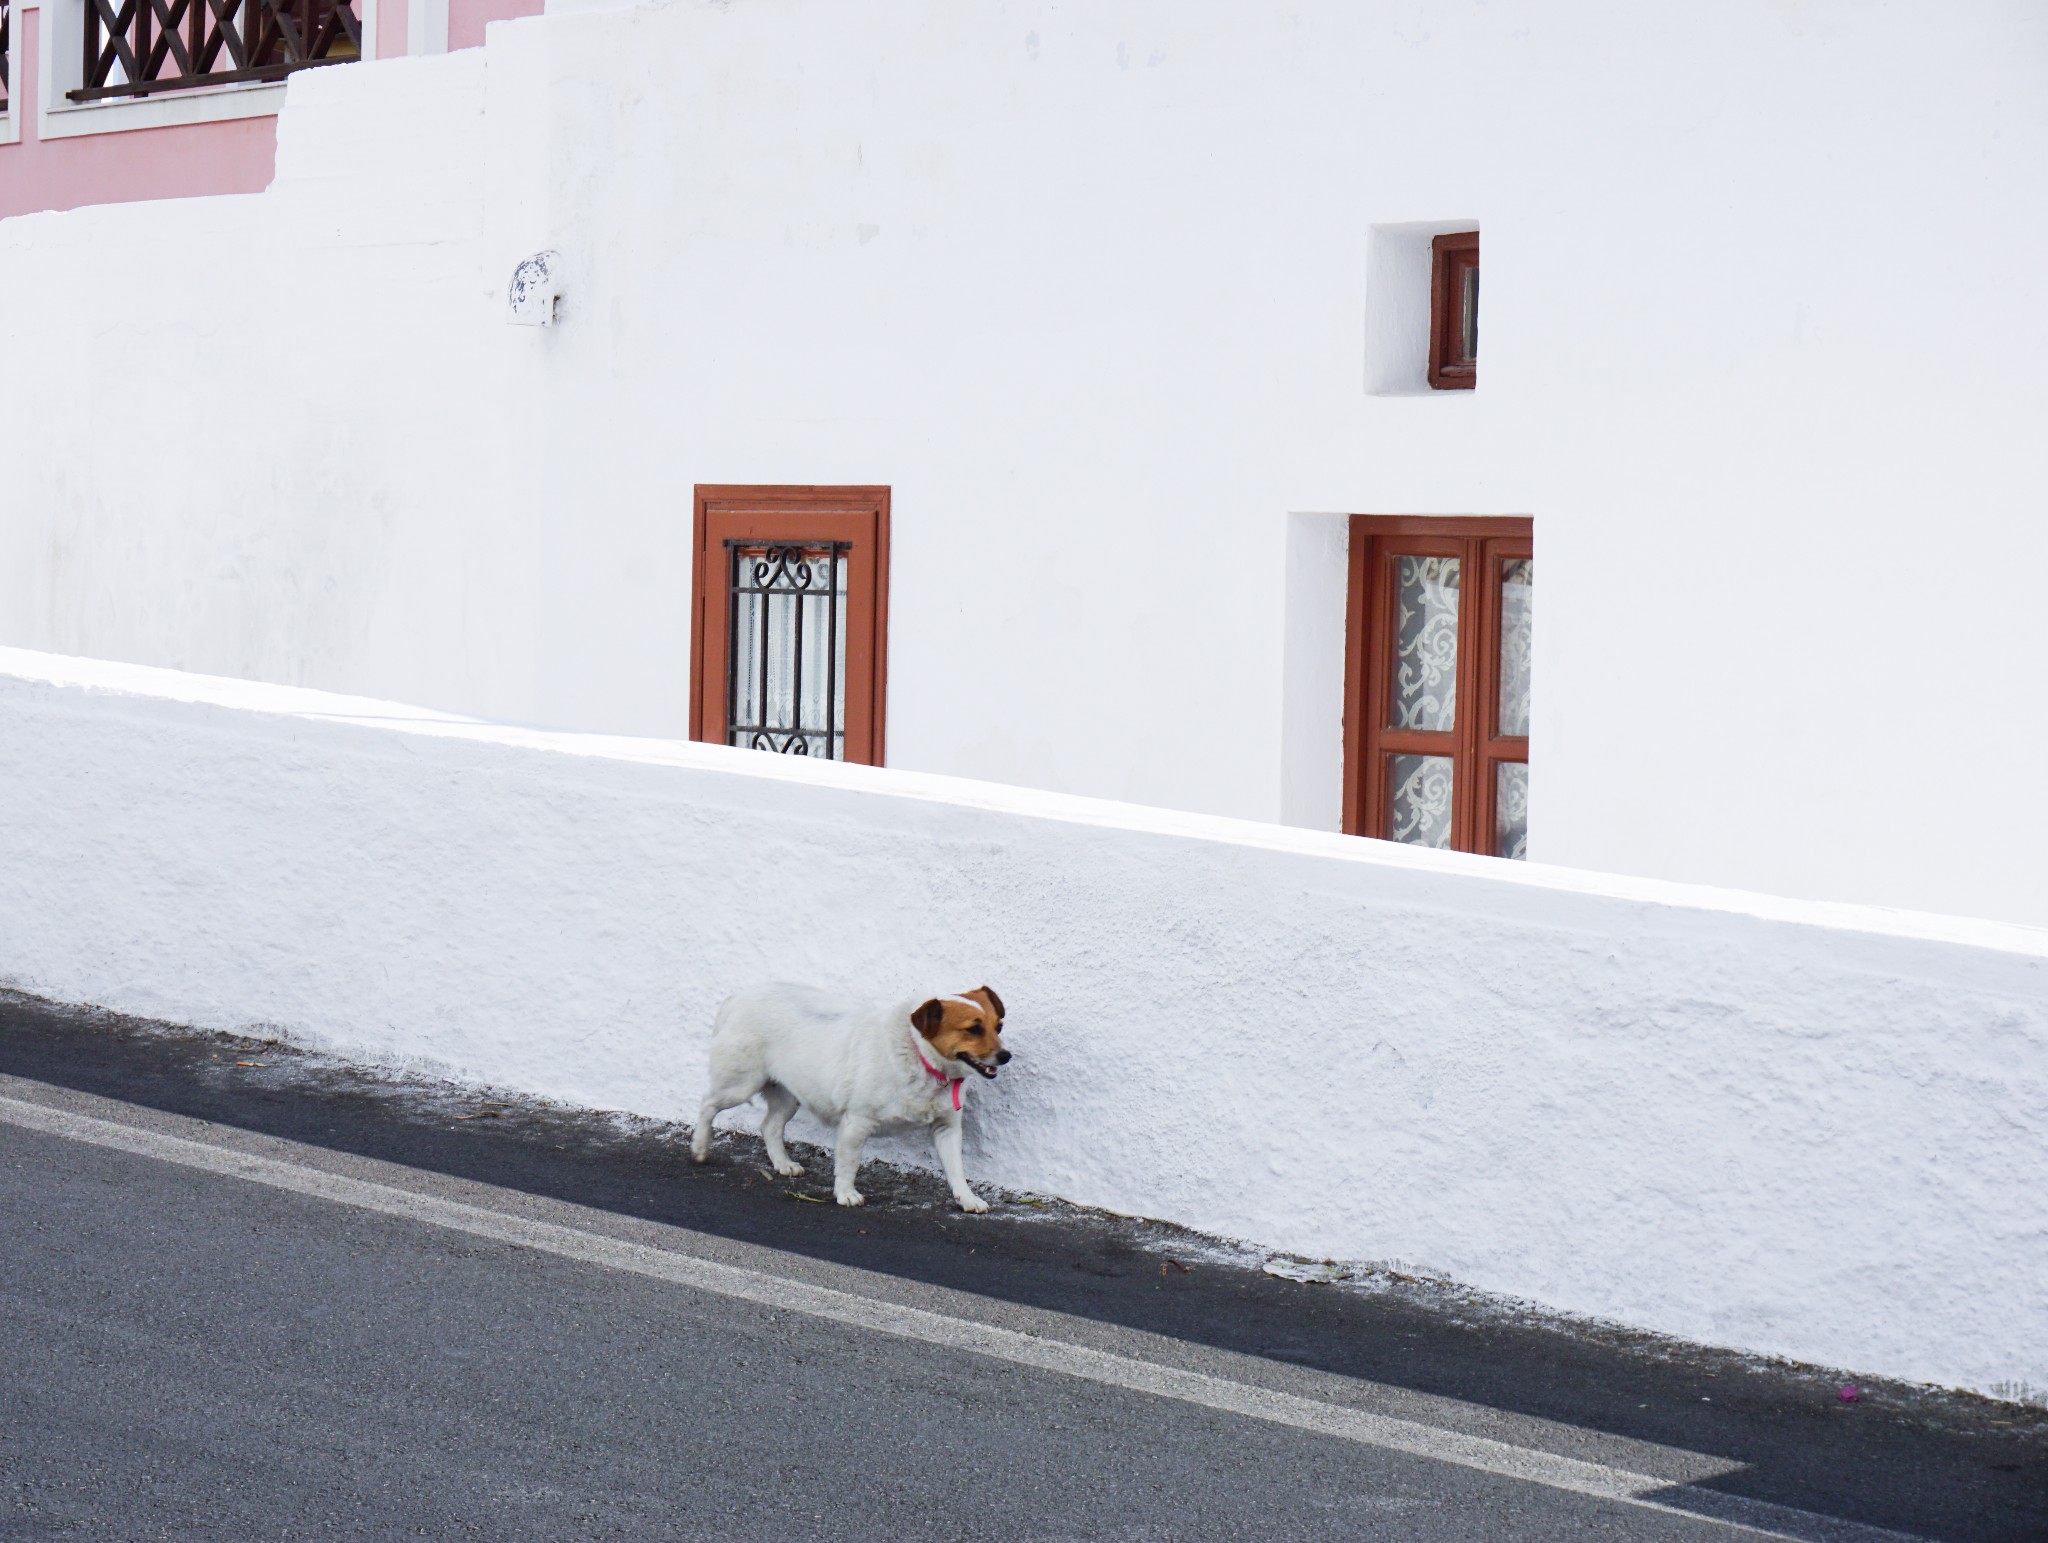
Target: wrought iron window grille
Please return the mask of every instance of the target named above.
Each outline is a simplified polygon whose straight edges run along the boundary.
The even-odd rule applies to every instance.
[[[730,564],[730,630],[727,678],[728,744],[788,754],[844,759],[848,541],[781,544],[731,539],[724,541]]]
[[[353,0],[85,0],[82,85],[65,93],[71,101],[87,101],[243,82],[276,81],[300,69],[349,62],[361,56],[361,28]]]
[[[0,0],[0,111],[4,111],[10,106],[9,58],[11,7],[7,0]]]

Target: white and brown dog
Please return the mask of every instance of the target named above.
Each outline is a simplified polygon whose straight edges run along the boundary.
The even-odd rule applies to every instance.
[[[859,1206],[865,1199],[853,1184],[868,1137],[927,1127],[952,1194],[964,1211],[983,1212],[989,1207],[965,1182],[962,1160],[962,1125],[966,1074],[992,1079],[1012,1057],[1000,1040],[1004,1010],[1000,998],[986,986],[962,994],[907,1000],[887,1008],[856,1007],[811,987],[777,984],[743,990],[727,998],[716,1015],[710,1052],[710,1090],[700,1108],[691,1154],[701,1164],[708,1156],[712,1122],[720,1112],[762,1094],[767,1105],[761,1132],[771,1166],[785,1177],[804,1171],[785,1149],[782,1133],[799,1106],[835,1127],[835,1196],[840,1205]]]

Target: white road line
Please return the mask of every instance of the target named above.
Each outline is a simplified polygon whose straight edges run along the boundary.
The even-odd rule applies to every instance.
[[[1609,1501],[1721,1524],[1750,1534],[1813,1543],[1922,1543],[1904,1534],[1447,1429],[817,1285],[391,1186],[0,1095],[0,1120],[16,1126],[754,1303],[930,1344]]]

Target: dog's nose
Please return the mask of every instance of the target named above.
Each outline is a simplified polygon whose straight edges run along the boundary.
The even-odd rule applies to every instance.
[[[999,1065],[1008,1063],[1012,1058],[1012,1053],[1007,1050],[1000,1050],[995,1059]]]

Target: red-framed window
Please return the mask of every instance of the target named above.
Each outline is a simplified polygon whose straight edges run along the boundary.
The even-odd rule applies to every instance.
[[[691,738],[751,748],[878,765],[884,760],[889,494],[887,487],[699,486],[695,490]]]
[[[1421,845],[1518,858],[1526,856],[1531,642],[1533,637],[1533,530],[1527,518],[1351,517],[1346,685],[1344,830],[1351,833]]]
[[[1476,385],[1479,284],[1479,232],[1473,231],[1437,235],[1432,242],[1431,322],[1428,379],[1432,389],[1473,389]]]

